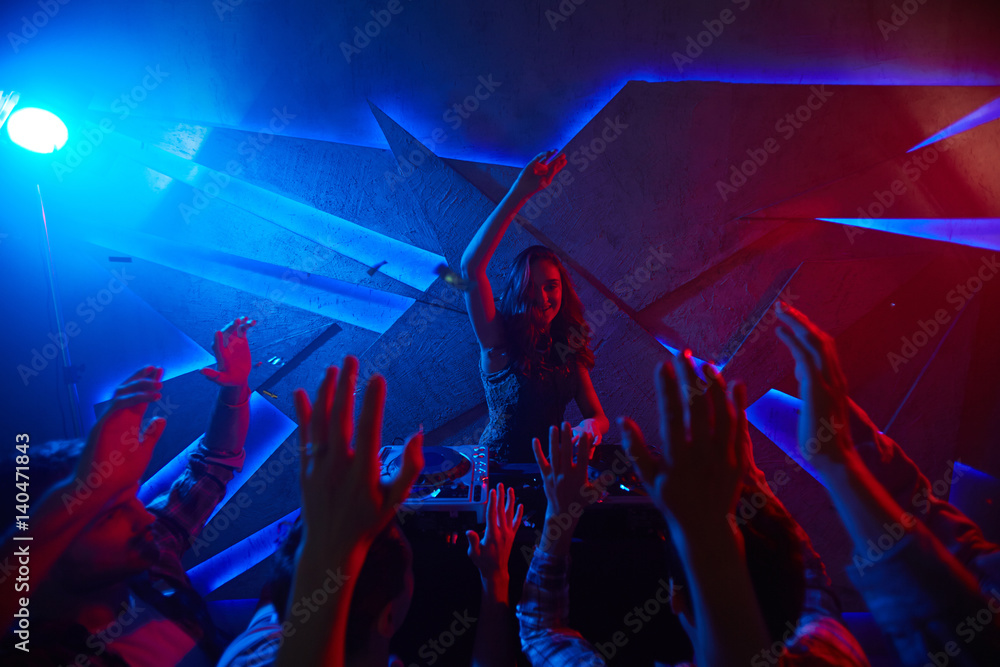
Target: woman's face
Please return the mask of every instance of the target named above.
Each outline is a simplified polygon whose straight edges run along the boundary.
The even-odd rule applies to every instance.
[[[532,314],[547,326],[551,323],[560,309],[562,292],[562,283],[559,270],[552,261],[544,259],[538,259],[531,262],[529,269],[529,275],[528,298],[532,308]]]

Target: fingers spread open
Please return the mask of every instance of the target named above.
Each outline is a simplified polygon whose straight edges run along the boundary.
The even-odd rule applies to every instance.
[[[355,444],[355,455],[364,466],[365,475],[373,481],[377,479],[379,466],[377,456],[381,441],[381,433],[386,391],[385,379],[380,375],[376,374],[370,378],[365,389]],[[348,383],[353,390],[353,380]],[[352,416],[348,414],[345,419],[350,420]],[[346,439],[343,445],[346,449],[347,444]]]
[[[543,475],[547,475],[551,473],[551,464],[546,458],[542,450],[541,441],[537,438],[533,438],[532,445],[535,458]]]
[[[311,410],[311,426],[310,430],[311,454],[314,458],[326,455],[329,427],[329,416],[333,392],[333,388],[337,381],[339,369],[334,366],[329,366],[326,371],[317,394],[316,401]]]
[[[506,519],[506,523],[509,525],[513,519],[515,502],[515,493],[513,488],[508,488],[506,492],[506,500],[504,508],[504,512]]]
[[[702,368],[704,374],[709,383],[708,390],[708,397],[711,404],[712,418],[712,434],[711,441],[715,455],[729,457],[729,446],[734,440],[733,424],[735,417],[733,409],[727,395],[725,381],[719,373],[709,364],[704,364]]]
[[[549,430],[549,444],[548,457],[549,463],[552,469],[562,471],[560,460],[561,433],[558,426],[552,425]]]
[[[236,332],[237,335],[242,338],[245,338],[248,330],[256,324],[256,320],[252,320],[248,317],[240,318],[240,322]]]
[[[684,409],[676,370],[671,355],[671,361],[659,364],[656,370],[655,379],[659,409],[661,438],[664,444],[664,455],[669,464],[673,462],[673,453],[679,448],[684,446],[686,442],[684,419]]]
[[[213,352],[217,358],[221,358],[222,351],[225,349],[224,338],[223,332],[217,330],[214,335],[213,344]]]
[[[488,497],[487,511],[486,516],[486,530],[489,535],[500,523],[498,517],[499,513],[499,506],[502,501],[503,485],[501,484],[490,490]]]
[[[747,393],[746,386],[740,381],[730,387],[730,394],[734,409],[736,445],[735,451],[736,463],[742,469],[748,468],[753,460],[752,442],[749,437],[748,422],[746,415],[747,401]]]
[[[125,385],[141,378],[153,377],[155,375],[155,371],[162,370],[150,365],[138,370],[126,379],[122,384]]]
[[[469,542],[468,555],[470,557],[478,557],[480,553],[480,537],[476,531],[472,530],[466,531],[466,536]]]
[[[354,396],[356,387],[359,364],[355,357],[348,355],[344,359],[338,380],[335,395],[332,402],[331,423],[332,432],[328,436],[342,441],[337,448],[347,448],[353,436],[354,414]],[[384,404],[385,383],[383,379],[381,383]],[[379,431],[381,428],[381,407],[379,413]],[[371,381],[366,388],[366,396],[372,385]]]
[[[308,395],[304,389],[300,388],[295,390],[293,397],[297,420],[299,427],[299,436],[300,450],[304,451],[308,444],[310,439],[311,406]]]
[[[572,469],[573,465],[573,428],[570,422],[563,422],[561,432],[561,437],[559,443],[559,453],[560,469],[563,471],[568,471]]]
[[[791,329],[783,325],[779,325],[775,328],[775,332],[780,341],[788,348],[794,359],[801,382],[807,378],[814,379],[819,376],[819,370],[815,363],[814,359],[798,337],[794,335]]]
[[[409,437],[405,445],[403,456],[403,464],[396,476],[390,483],[387,498],[388,503],[390,508],[394,508],[405,500],[408,496],[412,486],[425,465],[423,450],[423,433],[419,432]],[[373,473],[377,479],[378,472],[377,457],[373,463],[374,469]],[[359,438],[362,432],[359,425]],[[380,415],[379,429],[381,425],[381,413]],[[367,391],[365,399],[367,400]]]
[[[294,393],[294,401],[297,419],[299,426],[299,451],[300,473],[300,487],[305,488],[308,477],[309,460],[310,456],[309,448],[311,421],[311,407],[308,396],[304,389],[298,388]]]
[[[595,438],[589,433],[584,433],[581,437],[577,448],[576,459],[576,465],[581,466],[588,466],[595,446]]]
[[[115,394],[115,398],[124,397],[132,394],[147,393],[154,393],[162,390],[162,383],[152,378],[146,378],[144,379],[138,379],[121,386],[116,389]]]
[[[779,321],[784,324],[799,342],[802,348],[805,349],[816,368],[821,370],[824,366],[823,353],[825,333],[814,324],[801,312],[779,301],[775,308]]]
[[[618,420],[623,433],[623,444],[630,457],[634,462],[641,479],[647,487],[653,483],[659,471],[659,467],[654,461],[645,442],[644,437],[638,426],[631,419],[623,417]]]
[[[681,393],[685,409],[687,413],[687,421],[690,432],[692,443],[704,443],[710,432],[710,408],[707,396],[707,386],[698,375],[694,367],[690,350],[685,350],[683,357],[678,357],[675,365],[681,384]]]
[[[209,367],[205,367],[200,370],[201,374],[207,377],[211,380],[217,380],[222,374],[218,371]]]

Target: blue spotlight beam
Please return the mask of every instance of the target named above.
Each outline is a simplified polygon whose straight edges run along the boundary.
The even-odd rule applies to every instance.
[[[339,217],[241,180],[226,173],[217,171],[152,146],[147,146],[120,133],[106,135],[118,152],[143,165],[203,192],[210,198],[216,198],[267,220],[281,227],[371,267],[384,263],[379,271],[423,292],[427,290],[437,277],[433,270],[445,260],[442,256],[381,234]]]
[[[272,300],[383,334],[416,300],[314,274],[294,273],[283,267],[198,246],[180,243],[161,237],[115,229],[92,227],[85,232],[87,241],[123,254],[136,257],[253,294],[263,299]]]
[[[238,472],[227,486],[225,495],[211,515],[208,520],[215,516],[295,429],[297,425],[258,393],[254,392],[250,400],[250,423],[245,444],[246,458],[242,471]],[[181,476],[186,467],[188,458],[196,449],[200,438],[190,445],[166,464],[142,485],[138,494],[141,501],[147,504],[169,489],[170,485]]]
[[[818,479],[815,470],[799,451],[797,438],[798,418],[801,407],[801,400],[774,389],[770,389],[761,397],[746,409],[746,413],[748,420],[787,455],[811,475]]]
[[[893,233],[912,237],[928,239],[993,250],[1000,250],[1000,218],[928,219],[844,218],[816,218],[817,220]]]
[[[999,97],[945,128],[907,151],[909,153],[947,138],[972,129],[978,126],[994,120],[1000,117],[1000,98]]]
[[[287,531],[282,527],[294,522],[302,510],[296,509],[285,516],[214,556],[191,568],[187,573],[195,589],[202,595],[210,593],[265,559],[277,549],[283,536]]]

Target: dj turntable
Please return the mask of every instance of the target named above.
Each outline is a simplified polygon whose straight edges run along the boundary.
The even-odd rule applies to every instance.
[[[477,522],[484,522],[488,493],[488,456],[487,449],[478,445],[462,445],[458,446],[428,446],[423,449],[425,465],[413,486],[408,499],[403,503],[403,507],[412,511],[448,512],[453,515],[463,512],[475,512]],[[385,446],[380,451],[381,477],[386,478],[394,476],[402,464],[403,446]]]

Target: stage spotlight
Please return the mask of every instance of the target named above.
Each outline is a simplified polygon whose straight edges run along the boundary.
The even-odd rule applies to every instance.
[[[62,148],[68,139],[68,131],[66,126],[55,114],[39,108],[29,107],[19,109],[12,114],[7,123],[7,131],[10,138],[14,143],[30,151],[38,153],[52,153]]]

